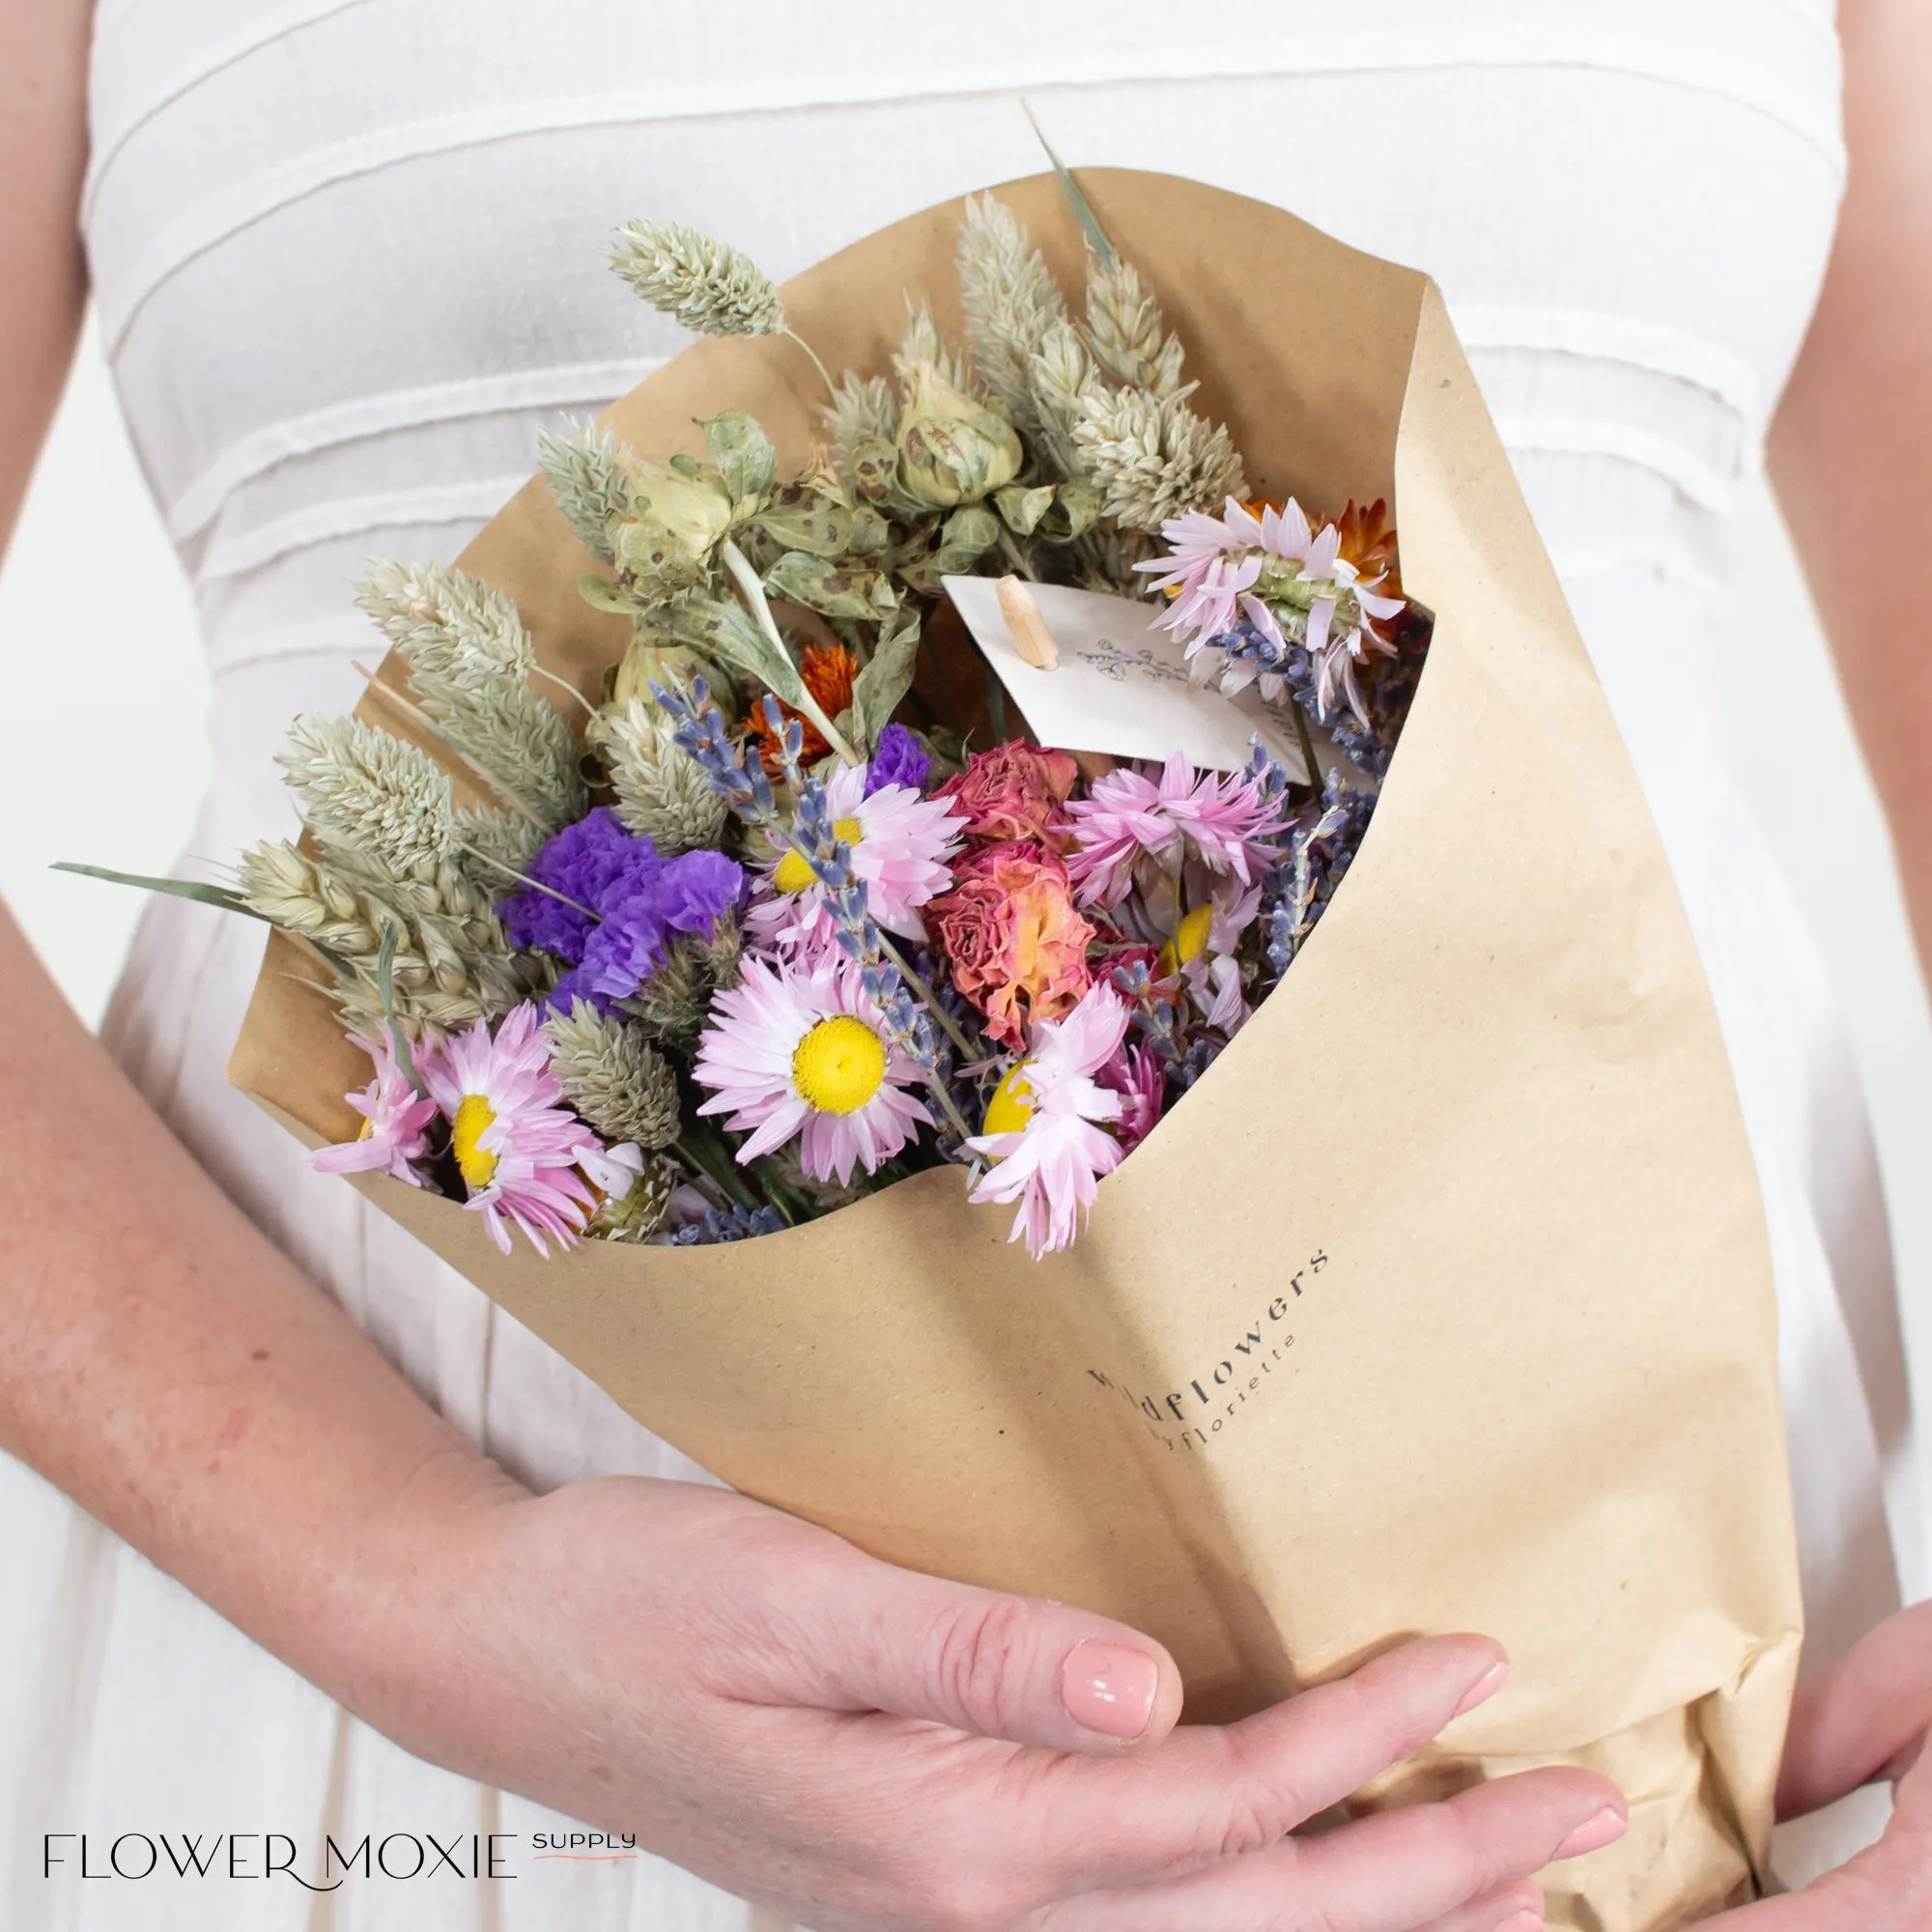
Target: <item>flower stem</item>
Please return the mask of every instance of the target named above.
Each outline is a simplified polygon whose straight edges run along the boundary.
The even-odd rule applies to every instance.
[[[414,1096],[421,1097],[424,1090],[415,1066],[409,1040],[400,1024],[394,1001],[393,965],[400,936],[397,926],[384,918],[383,929],[384,935],[377,965],[377,980],[385,1024],[390,1039],[393,1058]]]
[[[1290,693],[1290,704],[1295,724],[1300,748],[1308,773],[1308,781],[1319,796],[1321,791],[1321,780],[1305,711],[1297,695]]]
[[[825,384],[829,395],[837,395],[837,386],[824,363],[808,342],[786,326],[779,331],[788,338],[808,355]]]
[[[913,969],[900,952],[881,929],[878,936],[880,947],[922,1000],[936,1022],[959,1050],[970,1058],[974,1052],[973,1045],[937,1000],[930,985]]]
[[[1002,555],[1013,566],[1014,573],[1031,582],[1040,582],[1028,553],[1023,549],[1011,530],[1002,522],[999,533],[999,544]]]
[[[573,683],[539,664],[532,663],[530,668],[534,673],[559,688],[584,709],[585,715],[594,716],[597,708]]]
[[[942,1078],[936,1072],[928,1077],[928,1088],[938,1101],[950,1123],[962,1142],[972,1137],[972,1130],[959,1112]]]
[[[686,1131],[671,1143],[672,1149],[694,1174],[707,1180],[723,1199],[739,1207],[753,1209],[763,1204],[736,1171],[728,1149],[713,1144],[688,1124]]]
[[[589,908],[460,838],[453,841],[457,849],[514,879],[530,889],[546,895],[588,918],[594,923],[602,923],[600,916]]]
[[[850,766],[864,763],[837,728],[803,680],[778,629],[758,575],[739,548],[728,536],[723,543],[719,554],[742,593],[749,611],[798,680],[798,696],[788,701],[810,722],[841,762]]]

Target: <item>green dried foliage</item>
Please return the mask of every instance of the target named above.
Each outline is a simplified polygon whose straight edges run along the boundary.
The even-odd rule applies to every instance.
[[[1116,255],[1107,265],[1090,257],[1084,339],[1100,370],[1118,384],[1161,400],[1179,393],[1183,351],[1179,338],[1166,331],[1159,305],[1131,265]]]
[[[1036,446],[1055,475],[1067,478],[1084,474],[1083,461],[1074,437],[1075,428],[1086,419],[1089,400],[1103,395],[1104,387],[1075,327],[1063,320],[1048,327],[1029,360],[1027,372],[1032,419],[1036,427]]]
[[[485,808],[459,808],[454,817],[460,845],[457,859],[463,869],[477,878],[481,887],[498,898],[516,888],[508,872],[525,872],[549,836],[544,828],[519,813]]]
[[[541,430],[538,440],[539,463],[559,510],[584,547],[606,564],[616,560],[611,530],[633,515],[633,494],[622,449],[613,433],[588,424],[576,426],[568,437]]]
[[[243,854],[238,867],[240,894],[250,909],[298,938],[310,939],[349,964],[352,973],[334,990],[347,1016],[360,1029],[383,1024],[384,1009],[375,968],[387,931],[399,934],[391,980],[398,1016],[414,1032],[426,1024],[447,1031],[500,1014],[548,986],[549,968],[534,955],[513,956],[493,907],[493,895],[461,867],[447,861],[409,879],[382,878],[349,862],[316,859],[286,840],[262,844]]]
[[[361,857],[383,871],[400,876],[439,864],[452,853],[456,837],[450,778],[421,750],[355,720],[297,719],[290,735],[290,749],[279,758],[299,800],[303,821],[327,849],[339,856]]]
[[[1241,461],[1225,427],[1211,425],[1187,407],[1187,390],[1161,400],[1128,388],[1087,399],[1085,418],[1074,428],[1073,439],[1087,474],[1104,494],[1104,513],[1131,530],[1153,533],[1165,521],[1191,510],[1217,509],[1225,497],[1246,494]]]
[[[368,577],[356,586],[356,601],[393,645],[408,656],[413,673],[441,684],[484,685],[529,674],[535,668],[534,652],[513,600],[479,578],[445,565],[407,566],[388,558],[372,561]]]
[[[679,1093],[673,1070],[639,1025],[606,1016],[587,1001],[573,999],[569,1015],[553,1011],[545,1022],[553,1066],[567,1100],[587,1123],[610,1142],[633,1142],[647,1151],[660,1151],[678,1136],[680,1118]]]
[[[890,384],[881,376],[863,380],[847,371],[824,412],[833,444],[842,456],[863,440],[892,442],[896,437],[898,422],[897,404]]]
[[[1037,419],[1030,369],[1049,330],[1066,320],[1065,299],[1038,251],[1030,245],[1009,210],[988,193],[967,199],[956,256],[973,365],[1023,433],[1035,429]]]
[[[943,337],[926,303],[909,308],[908,321],[892,364],[904,395],[915,386],[923,372],[936,374],[945,385],[976,399],[983,393],[964,355]]]
[[[649,1156],[629,1191],[619,1200],[605,1199],[586,1229],[591,1237],[623,1242],[643,1242],[662,1228],[673,1196],[684,1176],[670,1160]]]
[[[720,844],[727,810],[698,765],[675,742],[676,725],[657,705],[635,697],[622,707],[608,706],[593,720],[587,739],[608,769],[620,820],[630,832],[652,838],[660,851],[669,856]]]
[[[723,920],[709,940],[693,935],[681,936],[670,945],[649,979],[624,1006],[643,1026],[648,1035],[688,1058],[695,1053],[713,994],[738,983],[743,941],[735,919]]]
[[[526,681],[536,668],[535,653],[512,599],[479,578],[440,565],[412,568],[381,559],[358,587],[357,601],[407,661],[419,708],[439,738],[484,769],[548,829],[554,830],[582,815],[588,802],[577,767],[577,749],[568,722]]]
[[[547,829],[554,831],[582,816],[589,802],[578,767],[578,748],[565,720],[550,702],[520,681],[476,688],[416,680],[421,710],[442,740],[485,769]]]
[[[744,252],[678,223],[633,221],[617,232],[611,254],[611,268],[643,299],[694,331],[714,335],[752,335],[777,333],[785,327],[785,314],[774,284]]]

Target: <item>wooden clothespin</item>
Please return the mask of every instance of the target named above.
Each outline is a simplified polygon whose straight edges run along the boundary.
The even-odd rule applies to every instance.
[[[997,581],[996,589],[1000,611],[1018,654],[1029,665],[1046,671],[1057,668],[1059,661],[1058,645],[1031,592],[1015,576],[1008,575]]]

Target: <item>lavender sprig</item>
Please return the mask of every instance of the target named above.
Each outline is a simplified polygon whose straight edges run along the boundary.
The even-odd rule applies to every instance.
[[[1284,974],[1327,906],[1359,847],[1375,809],[1376,794],[1347,786],[1332,771],[1323,791],[1320,814],[1293,830],[1289,857],[1271,875],[1265,893],[1263,926],[1268,964],[1277,980]]]
[[[838,837],[823,784],[801,770],[802,727],[796,719],[787,720],[769,694],[763,701],[786,778],[798,796],[790,825],[785,824],[761,763],[732,744],[701,676],[693,678],[690,699],[653,684],[652,692],[677,725],[677,744],[697,763],[711,784],[737,813],[765,827],[776,842],[787,843],[804,859],[825,890],[825,906],[834,923],[836,943],[861,967],[862,986],[880,1015],[888,1040],[915,1061],[959,1140],[972,1134],[950,1094],[933,1018],[970,1057],[971,1048],[923,982],[917,980],[870,917],[866,887],[852,871],[849,846]],[[917,1001],[904,982],[911,977],[923,997]]]
[[[971,1130],[950,1094],[949,1072],[935,1021],[970,1055],[971,1048],[930,992],[881,932],[870,914],[866,887],[851,872],[849,847],[836,836],[822,785],[809,780],[801,795],[793,829],[793,843],[825,888],[825,907],[833,922],[837,945],[860,967],[862,987],[880,1016],[889,1042],[916,1062],[958,1139],[970,1138]],[[917,999],[907,980],[920,990]]]
[[[1132,1008],[1131,1022],[1162,1061],[1173,1066],[1180,1065],[1185,1055],[1177,1009],[1154,992],[1151,975],[1145,960],[1136,960],[1132,964],[1113,969],[1113,984]]]
[[[769,1207],[760,1207],[754,1209],[734,1206],[727,1208],[707,1209],[701,1220],[687,1223],[671,1236],[668,1244],[680,1247],[727,1243],[781,1232],[785,1224],[776,1210]]]
[[[748,757],[728,737],[721,711],[710,699],[707,682],[700,674],[692,678],[689,695],[652,682],[649,687],[658,703],[676,725],[675,742],[696,763],[714,791],[740,816],[766,826],[778,824],[780,816],[775,794],[758,756]]]

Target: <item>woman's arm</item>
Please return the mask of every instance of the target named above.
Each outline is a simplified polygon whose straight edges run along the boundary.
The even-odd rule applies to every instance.
[[[86,295],[86,269],[75,218],[86,156],[85,86],[89,9],[73,0],[0,0],[0,179],[16,207],[0,220],[0,268],[8,294],[0,305],[0,555],[15,520],[33,462],[52,415],[74,348]]]
[[[1770,470],[1835,654],[1852,716],[1888,814],[1921,960],[1932,971],[1932,624],[1912,587],[1932,533],[1932,8],[1923,0],[1840,0],[1850,166],[1848,189],[1822,299],[1769,440]]]

